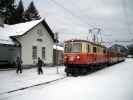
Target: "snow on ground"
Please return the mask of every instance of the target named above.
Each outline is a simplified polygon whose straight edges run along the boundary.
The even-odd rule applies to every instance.
[[[115,65],[104,69],[89,75],[76,77],[69,77],[63,80],[42,86],[35,87],[20,91],[4,95],[0,95],[0,100],[132,100],[133,96],[133,59],[127,59],[126,61]]]
[[[65,76],[64,69],[63,65],[62,67],[58,67],[59,69],[59,74],[55,74],[57,73],[56,68],[57,67],[52,67],[48,68],[48,67],[43,68],[44,74],[42,75],[38,75],[37,70],[37,68],[28,69],[24,69],[22,74],[16,74],[16,71],[15,70],[5,71],[0,71],[0,94],[2,94],[2,93],[18,89],[23,88],[29,86],[30,86],[41,83],[51,81]]]

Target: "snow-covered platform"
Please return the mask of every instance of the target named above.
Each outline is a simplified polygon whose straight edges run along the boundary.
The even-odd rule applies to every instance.
[[[75,77],[68,77],[62,80],[46,85],[41,85],[36,87],[30,88],[20,91],[4,94],[5,95],[0,95],[0,100],[133,100],[133,59],[126,59],[124,62],[117,64],[114,65],[96,72],[88,75]],[[29,81],[32,81],[34,78],[35,77],[37,81],[41,81],[42,79],[46,79],[47,75],[49,79],[50,76],[56,77],[54,76],[60,77],[64,76],[64,72],[58,75],[56,74],[56,70],[54,69],[48,71],[44,71],[46,72],[44,76],[38,76],[36,72],[36,69],[31,69],[33,70],[27,70],[27,73],[26,71],[21,75],[20,76],[16,76],[15,72],[9,72],[9,75],[7,75],[8,73],[7,71],[6,75],[3,75],[3,77],[7,78],[6,81],[7,83],[3,83],[1,78],[1,82],[0,83],[2,88],[9,87],[13,87],[9,82],[12,82],[11,78],[17,77],[15,81],[14,79],[14,87],[16,84],[17,86],[17,82],[15,82],[16,80],[22,81],[23,78],[23,83],[27,81],[29,78]],[[1,76],[2,79],[2,73],[0,76]],[[31,72],[31,74],[29,73],[28,72]],[[1,91],[1,87],[0,89]]]
[[[43,68],[44,74],[40,75],[38,75],[37,70],[37,68],[28,69],[24,69],[22,74],[16,74],[16,70],[0,71],[0,94],[6,93],[7,92],[12,91],[23,88],[32,86],[38,84],[48,82],[61,78],[65,76],[64,70],[64,66],[59,66],[58,68],[58,72],[59,72],[57,75],[57,71],[56,67],[45,67]]]

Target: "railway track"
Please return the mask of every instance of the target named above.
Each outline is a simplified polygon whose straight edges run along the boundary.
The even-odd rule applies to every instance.
[[[68,77],[66,75],[65,77],[59,78],[51,81],[39,83],[37,84],[25,87],[24,87],[17,89],[12,90],[1,93],[0,94],[1,95],[8,94],[9,93],[13,93],[18,91],[27,89],[39,86],[48,84],[62,80]]]

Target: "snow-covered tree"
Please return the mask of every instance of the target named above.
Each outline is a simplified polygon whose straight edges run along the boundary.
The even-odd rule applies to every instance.
[[[0,14],[4,16],[5,18],[5,23],[10,24],[12,23],[14,14],[15,14],[16,9],[15,8],[15,0],[0,0]]]
[[[22,22],[24,22],[24,8],[22,0],[20,0],[18,5],[16,9],[16,11],[14,17],[14,24]]]
[[[26,21],[37,20],[41,18],[35,6],[33,0],[28,7],[28,8],[25,12],[24,16]]]

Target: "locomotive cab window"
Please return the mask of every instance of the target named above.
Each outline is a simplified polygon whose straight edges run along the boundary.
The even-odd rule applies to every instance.
[[[81,44],[79,43],[73,43],[71,47],[71,52],[81,52]]]
[[[93,47],[93,53],[96,53],[97,50],[96,47]]]
[[[77,53],[82,51],[82,47],[81,43],[68,43],[70,44],[66,44],[65,47],[65,52],[68,53],[73,52]]]

